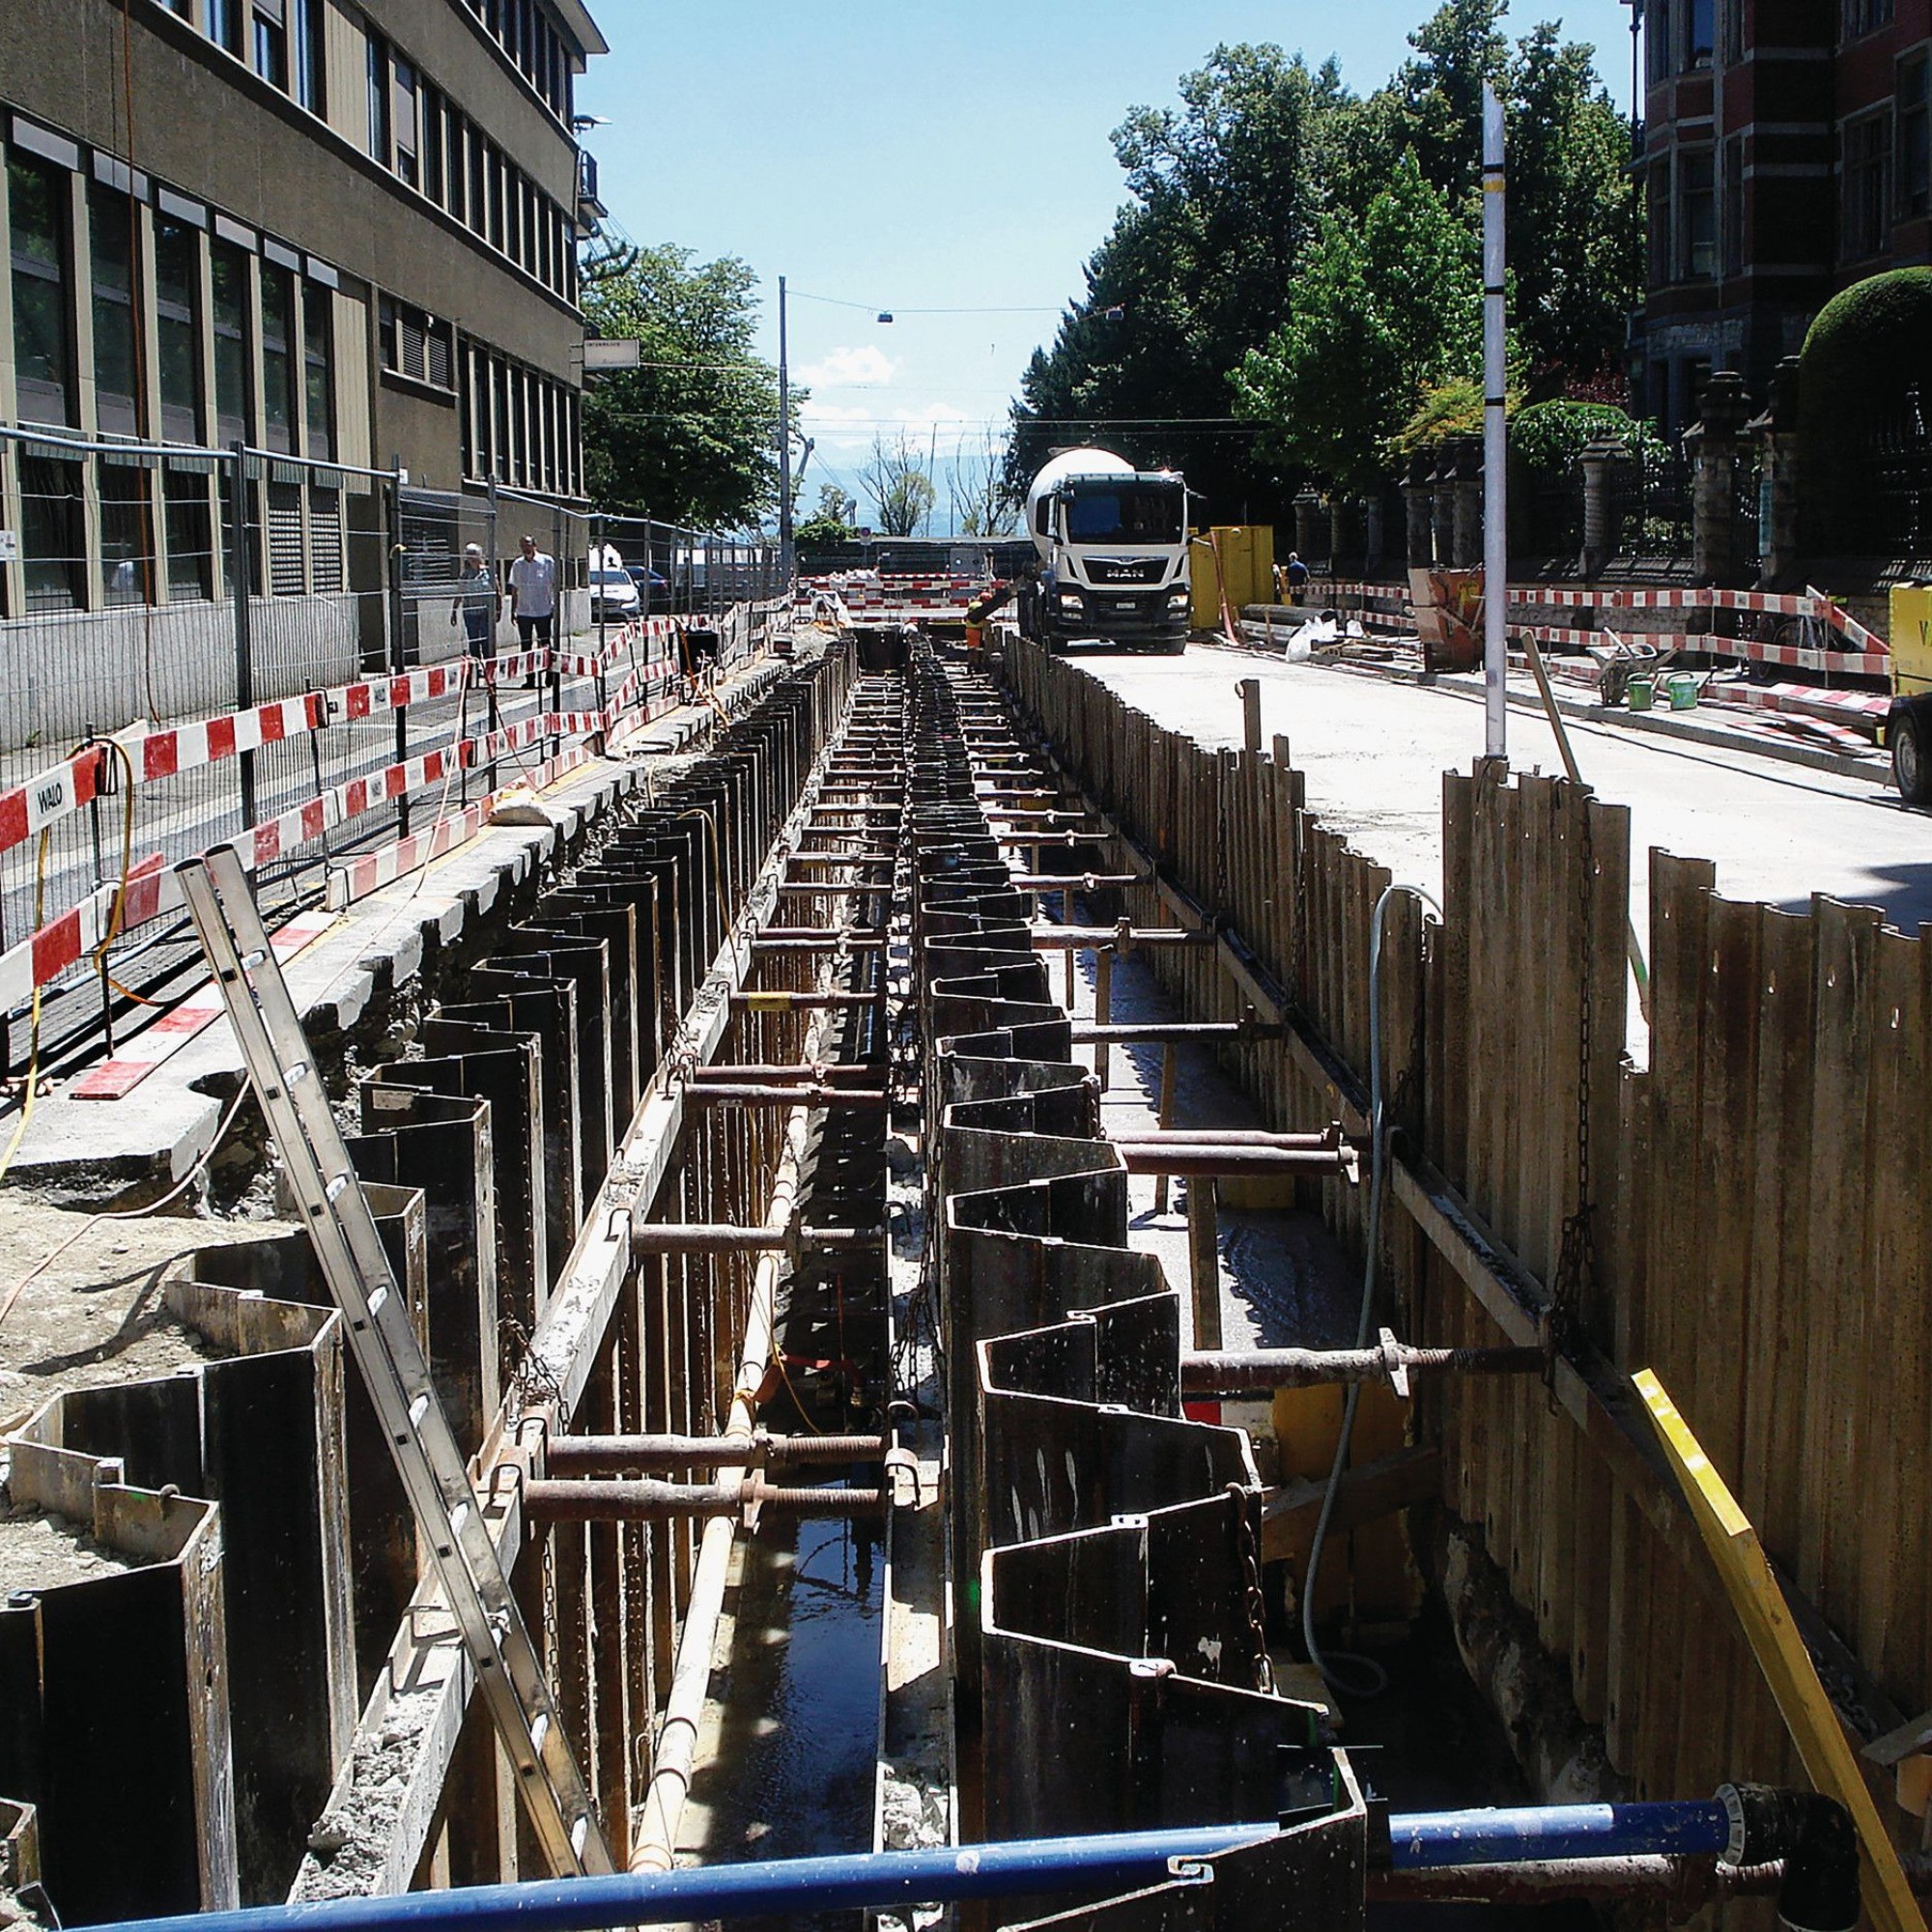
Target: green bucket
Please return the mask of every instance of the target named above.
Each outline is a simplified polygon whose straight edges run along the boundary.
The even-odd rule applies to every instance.
[[[1628,680],[1626,690],[1626,700],[1629,708],[1634,712],[1648,712],[1652,707],[1655,688],[1653,680],[1648,676],[1632,675]]]

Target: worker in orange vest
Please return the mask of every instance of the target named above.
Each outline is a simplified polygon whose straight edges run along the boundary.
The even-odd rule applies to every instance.
[[[977,667],[982,662],[985,626],[990,616],[1012,598],[1013,586],[996,580],[974,597],[965,609],[965,643],[969,665]]]

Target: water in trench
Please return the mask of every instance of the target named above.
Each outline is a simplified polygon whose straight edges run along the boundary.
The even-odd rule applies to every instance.
[[[683,1835],[687,1847],[707,1864],[786,1859],[871,1849],[875,1757],[878,1739],[883,1561],[878,1524],[823,1520],[787,1520],[766,1515],[756,1536],[741,1541],[734,1562],[728,1662],[715,1672],[708,1721],[718,1724],[712,1748],[695,1779]],[[850,1926],[859,1915],[830,1914],[817,1917],[733,1920],[741,1926]]]

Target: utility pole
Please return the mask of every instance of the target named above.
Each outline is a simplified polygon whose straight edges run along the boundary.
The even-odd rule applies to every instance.
[[[780,538],[780,571],[781,585],[788,586],[792,579],[794,558],[789,440],[789,400],[787,345],[786,277],[779,276],[779,439],[781,500],[779,517]]]
[[[1505,136],[1503,108],[1493,87],[1486,80],[1483,95],[1483,232],[1485,408],[1484,459],[1484,564],[1486,757],[1507,758],[1506,640],[1508,547],[1506,486],[1507,445],[1505,300]]]

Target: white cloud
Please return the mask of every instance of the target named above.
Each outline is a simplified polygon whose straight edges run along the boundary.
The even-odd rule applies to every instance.
[[[890,384],[899,365],[873,344],[857,347],[841,347],[834,350],[820,361],[796,371],[796,381],[815,390]]]

